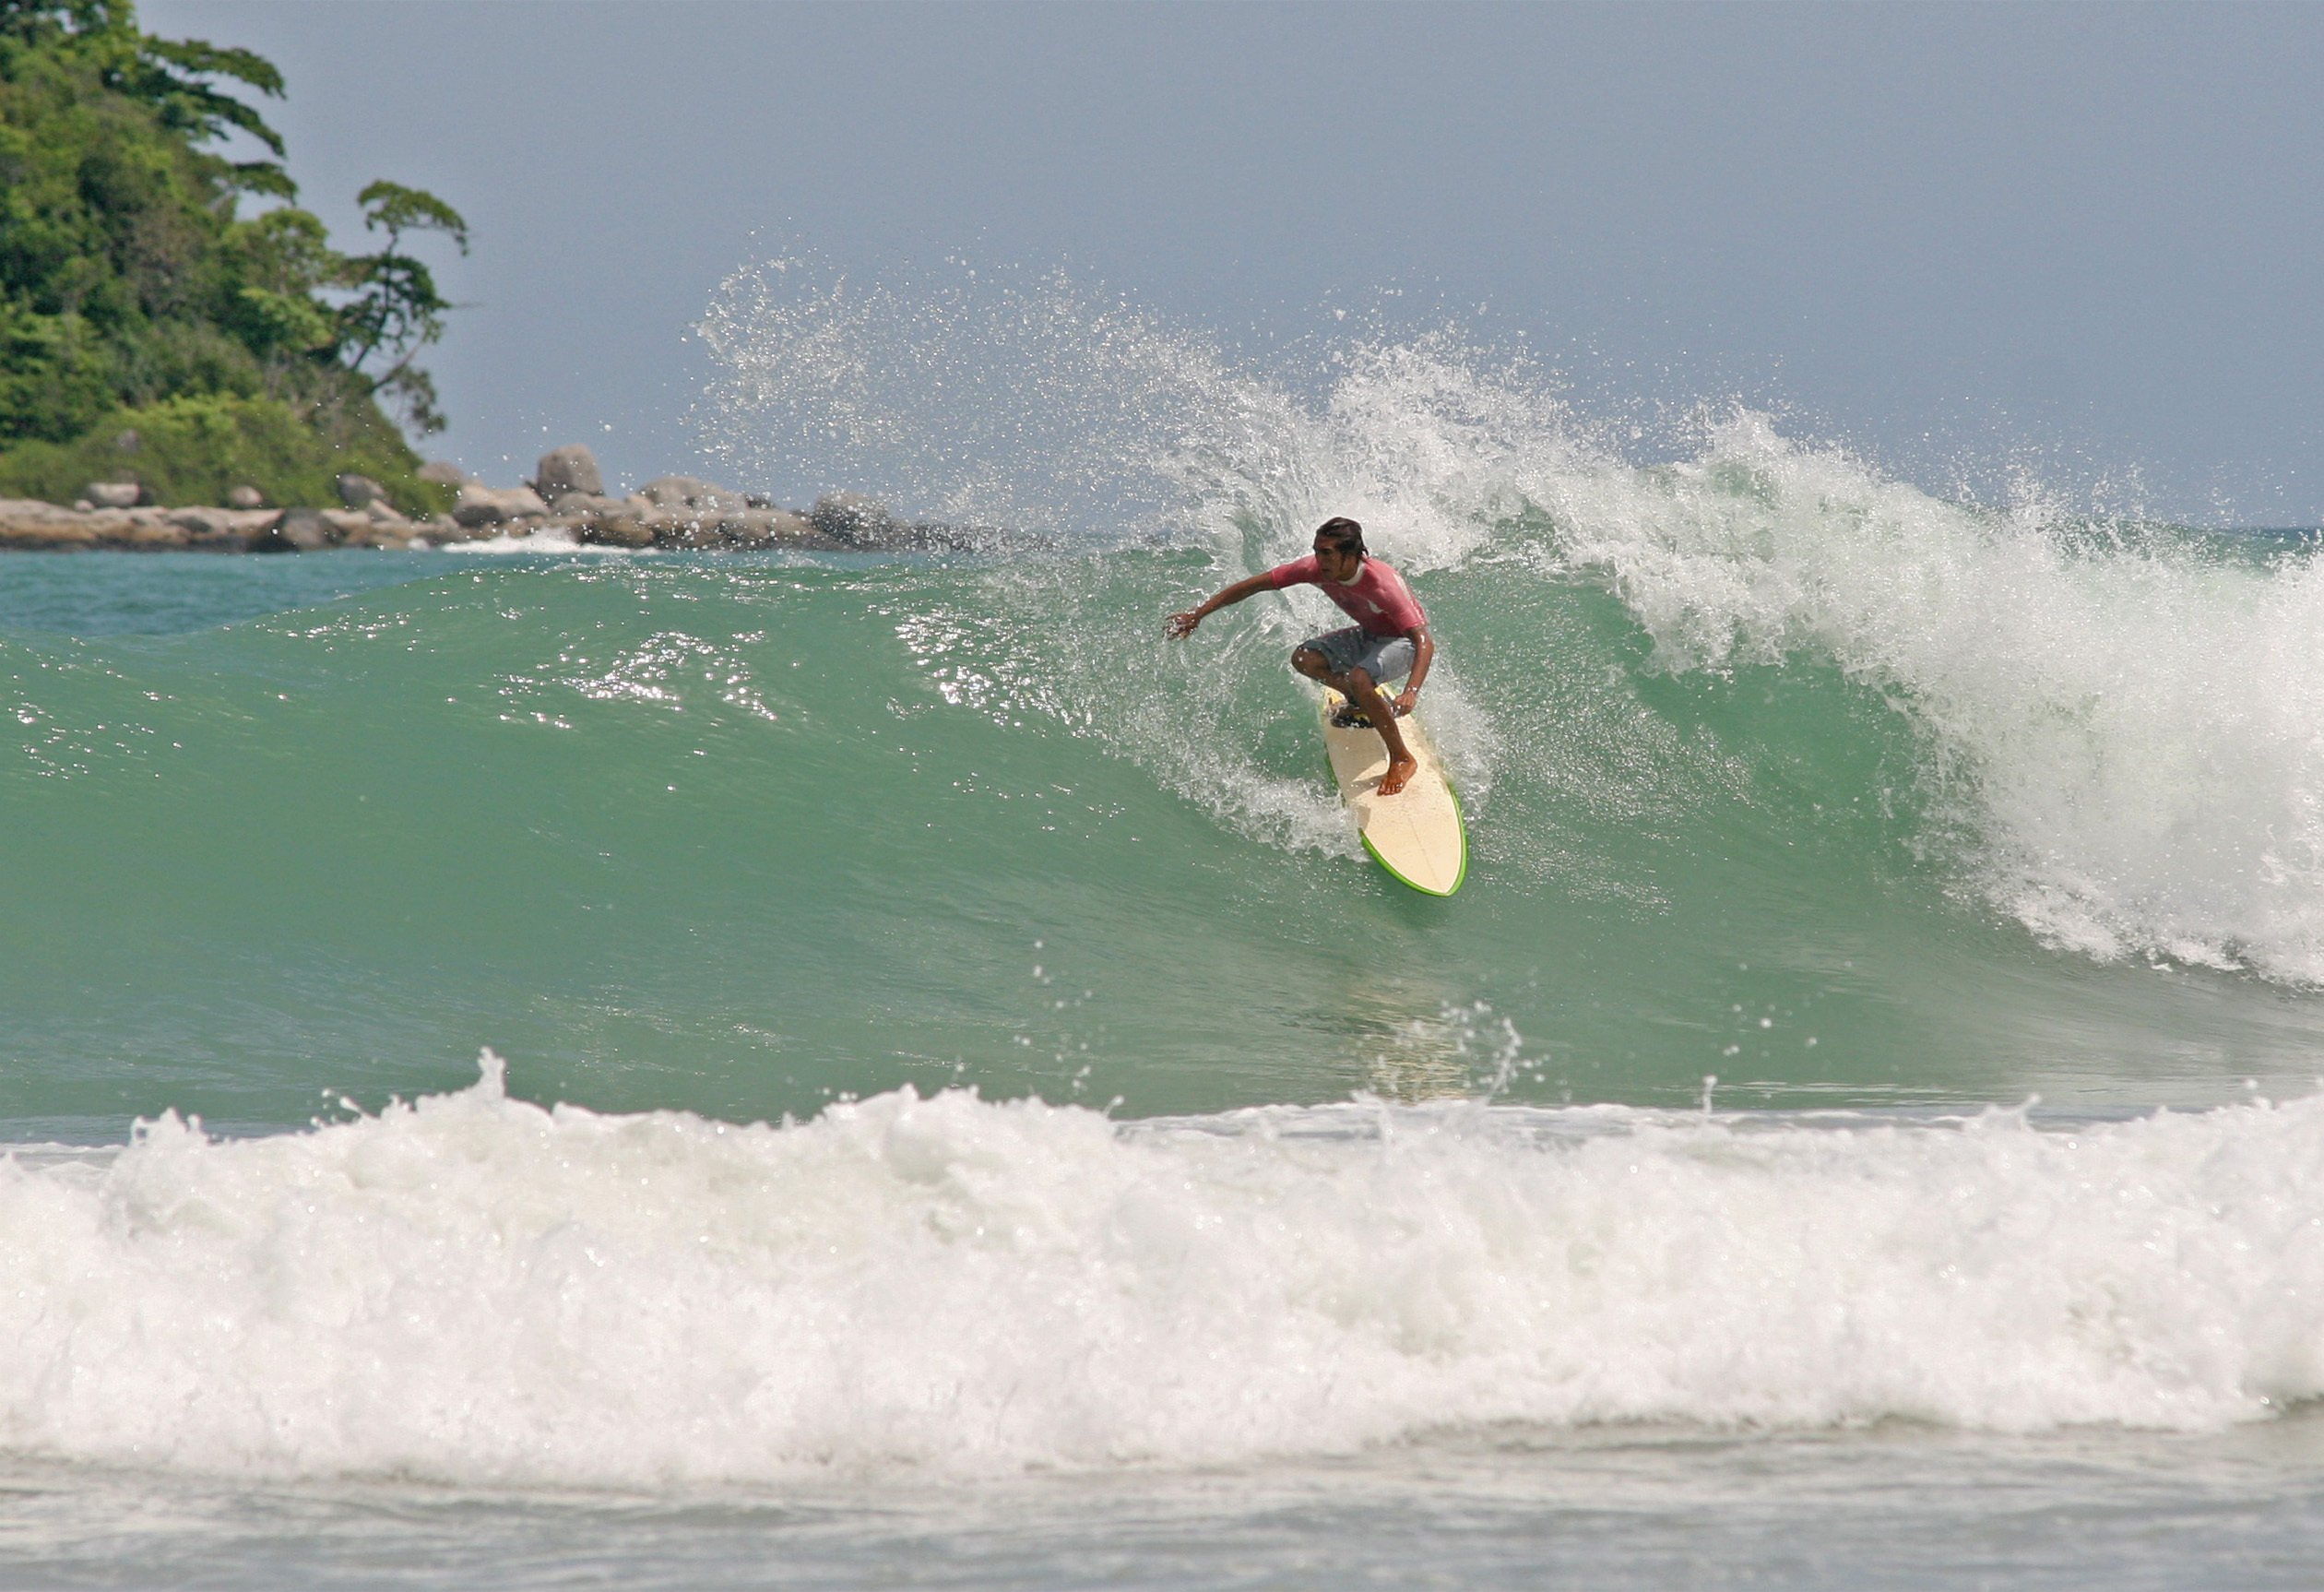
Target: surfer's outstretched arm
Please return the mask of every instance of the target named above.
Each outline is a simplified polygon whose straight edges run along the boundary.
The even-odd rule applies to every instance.
[[[1235,604],[1259,592],[1274,588],[1269,575],[1263,573],[1233,583],[1212,596],[1195,609],[1170,615],[1166,625],[1168,635],[1174,639],[1182,638],[1192,634],[1203,619],[1219,609]]]
[[[1417,695],[1431,666],[1435,650],[1432,639],[1426,626],[1420,624],[1405,633],[1415,647],[1415,660],[1403,692],[1395,700],[1396,712],[1401,715],[1410,714],[1417,704]]]

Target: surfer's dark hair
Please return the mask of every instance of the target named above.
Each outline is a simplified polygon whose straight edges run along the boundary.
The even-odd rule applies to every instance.
[[[1334,548],[1343,552],[1352,552],[1361,558],[1367,554],[1362,527],[1354,519],[1343,517],[1334,517],[1319,527],[1315,534],[1319,538],[1328,539]]]

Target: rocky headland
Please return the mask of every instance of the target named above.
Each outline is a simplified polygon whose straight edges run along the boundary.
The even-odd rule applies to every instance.
[[[689,476],[662,476],[620,496],[609,493],[591,450],[575,444],[542,455],[532,480],[497,489],[447,463],[426,465],[423,478],[458,490],[451,512],[418,520],[397,512],[377,482],[358,474],[338,477],[340,508],[269,507],[253,488],[237,488],[223,506],[166,506],[151,504],[136,481],[91,482],[72,505],[0,498],[0,551],[191,551],[271,553],[351,548],[421,549],[501,539],[636,550],[741,551],[788,548],[805,551],[978,550],[994,546],[1001,532],[899,519],[869,497],[831,493],[802,511]]]

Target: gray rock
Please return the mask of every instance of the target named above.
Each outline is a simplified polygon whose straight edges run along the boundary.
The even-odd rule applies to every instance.
[[[587,493],[575,492],[563,494],[554,499],[551,505],[552,511],[557,517],[579,518],[626,509],[631,506],[629,500],[611,497],[599,493]]]
[[[386,506],[378,503],[359,510],[324,511],[324,519],[333,534],[334,545],[354,548],[402,548],[420,529],[390,511],[384,517],[377,511]]]
[[[835,491],[819,498],[807,517],[815,530],[838,541],[854,545],[876,545],[892,537],[896,527],[894,517],[884,505],[858,493]]]
[[[696,478],[682,476],[666,476],[648,482],[640,489],[640,494],[657,507],[705,510],[743,509],[749,505],[743,494]]]
[[[220,537],[231,524],[235,511],[215,507],[196,506],[173,510],[169,517],[171,521],[193,536],[207,540]]]
[[[283,514],[267,544],[279,550],[303,552],[319,551],[333,545],[338,535],[326,512],[309,508],[291,508]]]
[[[672,548],[704,550],[753,549],[781,545],[832,545],[802,517],[788,510],[766,508],[730,508],[719,510],[654,509],[641,520],[657,544]]]
[[[656,533],[646,521],[656,511],[641,497],[616,499],[600,496],[587,500],[587,507],[575,514],[572,506],[577,499],[569,496],[561,503],[561,512],[574,514],[573,529],[577,541],[592,544],[634,548],[653,545]]]
[[[82,497],[95,508],[125,509],[136,506],[143,495],[141,484],[134,481],[91,482],[84,488]]]
[[[168,520],[186,532],[186,545],[199,549],[234,551],[253,547],[268,541],[280,517],[277,511],[189,506],[170,512]]]
[[[393,528],[409,526],[409,522],[384,495],[374,499],[362,506],[361,512],[374,525]]]
[[[363,509],[373,503],[385,498],[385,489],[374,480],[359,474],[347,473],[337,476],[335,484],[341,503],[350,509]]]
[[[463,528],[476,529],[514,524],[523,520],[547,517],[549,505],[528,487],[497,490],[475,481],[463,483],[452,517]]]
[[[671,548],[713,548],[724,545],[713,519],[682,507],[672,508],[656,507],[640,518],[654,545]]]
[[[83,516],[58,516],[22,518],[0,517],[0,550],[43,550],[94,546],[97,536]]]
[[[534,489],[543,499],[553,504],[567,494],[578,493],[595,497],[604,494],[604,485],[599,466],[588,447],[576,444],[557,447],[539,458],[533,483]]]
[[[227,505],[237,510],[255,510],[265,506],[265,498],[263,493],[254,486],[245,484],[233,487],[227,495]]]
[[[806,517],[785,508],[753,507],[720,515],[718,529],[728,543],[740,548],[763,548],[783,544],[795,544],[816,538],[818,534]]]
[[[418,480],[433,484],[459,487],[469,479],[466,471],[457,464],[445,460],[432,460],[421,466],[417,474]]]
[[[159,551],[185,547],[189,541],[188,533],[160,511],[148,510],[140,513],[134,512],[125,517],[125,522],[113,537],[112,544],[122,549],[136,551]]]

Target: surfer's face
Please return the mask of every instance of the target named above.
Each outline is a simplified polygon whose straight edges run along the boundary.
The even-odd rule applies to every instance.
[[[1319,538],[1312,544],[1312,551],[1318,562],[1319,570],[1325,577],[1344,583],[1355,577],[1360,566],[1360,555],[1352,550],[1344,550],[1325,540]]]

